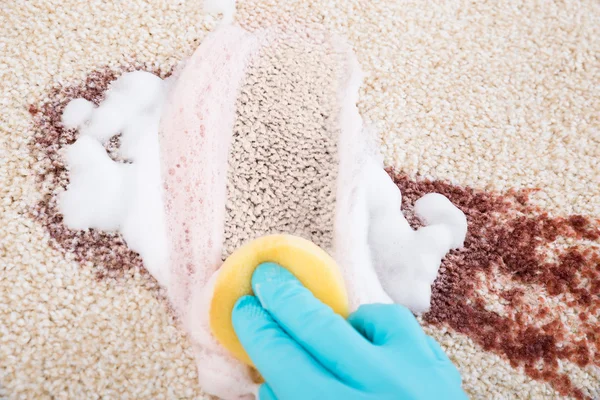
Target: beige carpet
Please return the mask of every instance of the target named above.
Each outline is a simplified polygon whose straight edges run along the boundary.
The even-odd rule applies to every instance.
[[[379,130],[386,163],[404,195],[407,211],[421,192],[441,191],[467,213],[470,229],[466,248],[449,256],[434,287],[433,310],[422,318],[427,330],[441,342],[463,374],[465,388],[473,399],[546,398],[600,398],[600,220],[600,4],[596,1],[375,1],[349,0],[239,1],[236,21],[247,29],[290,21],[319,23],[349,38],[367,75],[361,94],[360,108],[364,118]],[[144,398],[195,398],[203,395],[196,382],[196,368],[188,342],[174,321],[155,282],[140,269],[136,256],[112,251],[110,247],[83,250],[72,237],[62,238],[46,196],[58,182],[60,165],[52,165],[61,138],[56,129],[56,114],[68,98],[85,91],[99,96],[112,70],[139,68],[166,73],[196,48],[217,20],[203,14],[200,2],[189,0],[104,1],[4,0],[0,5],[0,329],[0,397],[31,399]]]

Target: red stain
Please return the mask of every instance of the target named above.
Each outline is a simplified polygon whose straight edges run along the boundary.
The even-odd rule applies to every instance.
[[[447,325],[459,332],[467,335],[487,351],[494,352],[508,359],[513,367],[522,367],[530,377],[550,383],[559,393],[582,399],[586,397],[582,391],[574,386],[569,377],[558,369],[558,360],[568,360],[582,367],[593,365],[600,366],[600,335],[596,326],[586,322],[593,316],[598,317],[600,308],[598,264],[600,260],[598,252],[581,244],[574,244],[559,250],[551,246],[560,238],[597,241],[600,236],[600,222],[584,216],[550,217],[546,212],[529,204],[528,195],[535,190],[514,191],[501,195],[449,184],[441,181],[411,180],[405,175],[388,171],[403,194],[403,209],[412,225],[419,225],[412,212],[413,202],[426,193],[437,192],[446,196],[466,214],[469,227],[464,249],[449,254],[442,263],[439,276],[433,287],[431,311],[423,316],[428,324]],[[560,320],[561,310],[552,310],[541,294],[534,296],[541,289],[550,297],[567,296],[573,299],[566,306],[579,314],[578,336]],[[508,315],[501,315],[486,308],[486,300],[475,292],[483,286],[507,301]],[[500,290],[493,284],[501,278],[527,288]],[[537,304],[525,301],[525,294],[537,300]],[[473,277],[482,273],[486,280],[482,283]],[[543,250],[552,252],[556,257],[551,261]],[[534,323],[527,322],[533,317]]]

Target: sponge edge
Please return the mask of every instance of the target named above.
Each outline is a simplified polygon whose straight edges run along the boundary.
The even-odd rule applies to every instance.
[[[229,256],[220,269],[215,286],[209,312],[210,328],[217,341],[223,346],[236,358],[246,364],[252,366],[252,362],[238,339],[233,327],[231,316],[236,301],[242,296],[252,294],[251,281],[252,275],[257,266],[265,262],[275,262],[288,270],[321,301],[331,307],[334,312],[346,318],[349,312],[348,299],[342,275],[335,261],[322,249],[308,240],[296,236],[281,234],[261,237],[242,246]]]

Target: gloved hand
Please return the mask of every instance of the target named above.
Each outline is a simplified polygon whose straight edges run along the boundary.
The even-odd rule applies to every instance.
[[[267,263],[259,266],[252,276],[252,286],[256,296],[243,296],[235,305],[232,316],[234,328],[242,344],[266,382],[259,389],[259,400],[317,399],[322,400],[386,399],[451,400],[467,398],[461,387],[461,376],[435,340],[425,334],[410,311],[402,306],[377,304],[360,306],[346,321],[317,299],[289,272],[276,264]]]

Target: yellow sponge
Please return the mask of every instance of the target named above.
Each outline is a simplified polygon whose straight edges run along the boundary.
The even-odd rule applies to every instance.
[[[298,280],[320,300],[331,307],[333,311],[346,318],[348,314],[348,300],[343,278],[334,260],[322,249],[308,240],[291,235],[271,235],[259,238],[242,246],[229,256],[220,269],[215,286],[210,308],[210,327],[217,340],[239,360],[251,366],[252,362],[239,341],[233,327],[231,316],[234,305],[240,297],[252,294],[251,281],[252,274],[258,265],[265,262],[274,262],[289,270]]]

